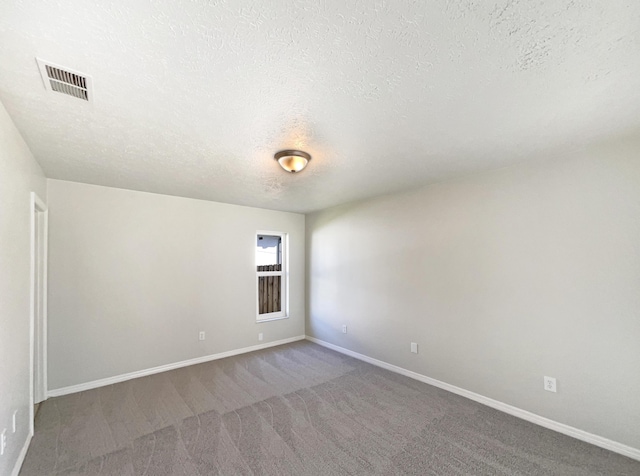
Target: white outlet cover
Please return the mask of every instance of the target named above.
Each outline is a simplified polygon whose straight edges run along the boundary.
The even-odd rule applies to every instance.
[[[263,333],[259,333],[258,336],[258,340],[261,341],[263,340]]]
[[[552,377],[550,377],[544,376],[544,389],[547,391],[553,392],[557,392],[556,385],[556,379]]]
[[[348,326],[344,325],[342,327],[342,333],[346,333],[345,334],[347,333],[347,327]]]
[[[418,344],[413,342],[411,344],[411,352],[417,354],[418,352]]]
[[[200,331],[199,334],[199,340],[201,341],[205,340],[205,333],[204,331]]]

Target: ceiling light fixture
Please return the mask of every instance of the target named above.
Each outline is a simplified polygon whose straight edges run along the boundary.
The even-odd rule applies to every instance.
[[[302,171],[307,165],[311,158],[309,154],[305,152],[297,150],[282,150],[284,151],[277,152],[274,157],[285,171],[293,173]]]

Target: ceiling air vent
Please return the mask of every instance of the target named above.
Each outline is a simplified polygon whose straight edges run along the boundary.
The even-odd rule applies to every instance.
[[[85,74],[57,65],[36,58],[44,84],[46,90],[62,93],[68,95],[87,101],[92,100],[91,81],[91,77]]]

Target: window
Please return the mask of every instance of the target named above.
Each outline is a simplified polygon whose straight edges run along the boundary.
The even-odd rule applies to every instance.
[[[257,296],[257,320],[260,321],[287,317],[286,311],[287,307],[286,295],[287,285],[286,261],[287,257],[286,234],[271,232],[258,232],[256,243]]]

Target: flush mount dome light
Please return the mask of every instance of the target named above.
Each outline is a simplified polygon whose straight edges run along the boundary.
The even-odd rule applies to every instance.
[[[275,154],[274,157],[285,171],[293,173],[303,170],[311,159],[311,156],[305,152],[297,150],[284,150]]]

